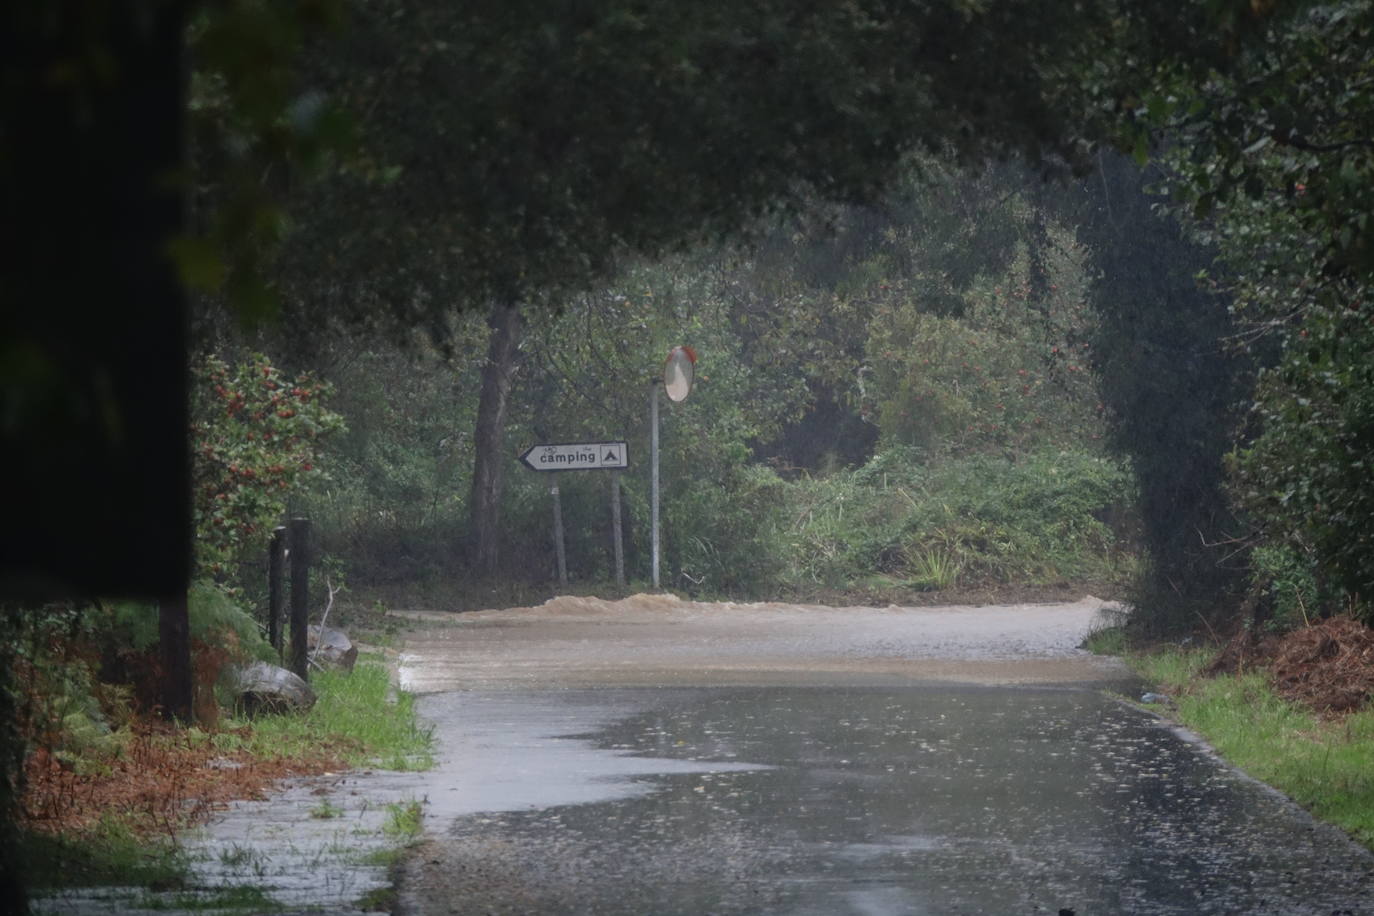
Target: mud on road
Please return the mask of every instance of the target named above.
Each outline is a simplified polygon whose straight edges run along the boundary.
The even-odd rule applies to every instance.
[[[1090,597],[1068,604],[901,608],[828,607],[771,603],[713,603],[686,601],[670,595],[638,595],[615,602],[583,597],[557,597],[537,607],[450,614],[431,612],[392,612],[433,623],[408,642],[401,659],[401,686],[418,693],[497,687],[704,685],[721,686],[779,683],[882,684],[935,681],[989,684],[1076,683],[1119,679],[1130,676],[1119,660],[1095,656],[1077,648],[1091,628],[1111,623],[1119,606]]]

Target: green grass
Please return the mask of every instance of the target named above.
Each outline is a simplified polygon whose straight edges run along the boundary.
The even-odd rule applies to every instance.
[[[422,770],[433,766],[431,730],[417,723],[413,695],[393,689],[388,668],[377,659],[360,658],[351,673],[328,671],[312,673],[311,683],[318,695],[318,701],[310,711],[294,715],[262,716],[254,719],[247,749],[262,756],[288,756],[309,753],[326,741],[332,742],[351,766],[374,766],[396,770]]]
[[[1374,709],[1368,709],[1334,722],[1323,721],[1313,714],[1278,697],[1260,672],[1210,678],[1196,677],[1212,656],[1208,651],[1170,651],[1127,655],[1127,659],[1140,674],[1177,700],[1176,719],[1205,738],[1223,757],[1254,777],[1284,792],[1319,818],[1340,826],[1362,843],[1374,850]]]
[[[135,904],[140,908],[156,911],[214,911],[218,912],[240,910],[257,914],[281,911],[283,907],[267,894],[262,888],[254,886],[237,886],[198,892],[189,891],[170,895],[147,894]]]
[[[149,838],[136,835],[116,817],[108,816],[102,819],[96,830],[77,839],[29,832],[24,838],[22,851],[26,880],[32,887],[40,889],[123,885],[173,888],[183,885],[188,873],[188,864],[182,850],[168,838]]]
[[[955,586],[963,565],[947,550],[939,548],[924,548],[913,552],[908,561],[908,567],[911,577],[911,586],[919,590],[945,590]]]
[[[344,813],[342,808],[335,806],[326,799],[310,809],[310,817],[318,819],[330,819],[338,817]]]
[[[1081,648],[1098,655],[1117,656],[1123,655],[1127,649],[1127,639],[1125,629],[1120,626],[1105,626],[1090,631],[1081,644]]]
[[[420,801],[389,803],[387,819],[382,829],[384,834],[390,838],[411,841],[420,835],[422,827],[423,809]]]

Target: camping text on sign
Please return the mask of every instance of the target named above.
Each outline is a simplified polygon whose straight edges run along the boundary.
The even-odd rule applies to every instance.
[[[559,471],[593,469],[624,469],[628,467],[628,443],[623,441],[556,444],[541,444],[532,446],[520,456],[520,460],[529,468],[536,471]]]

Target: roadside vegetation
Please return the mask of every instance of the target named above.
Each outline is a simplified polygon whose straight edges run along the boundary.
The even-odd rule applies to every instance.
[[[211,696],[196,703],[201,723],[179,728],[154,715],[155,655],[124,626],[156,618],[138,605],[51,610],[46,616],[30,618],[23,663],[21,723],[32,749],[25,761],[21,851],[35,891],[96,885],[141,886],[165,892],[186,886],[188,865],[179,835],[232,799],[261,797],[278,780],[360,766],[412,769],[430,766],[430,733],[415,720],[412,697],[392,689],[389,665],[377,654],[362,656],[352,671],[320,671],[310,680],[318,698],[310,710],[247,718],[215,679],[201,681]],[[259,635],[255,623],[214,590],[207,590],[205,599],[191,603],[199,670],[223,673],[237,663],[272,654]],[[239,905],[255,905],[250,893]]]
[[[1201,735],[1226,759],[1250,775],[1280,790],[1319,818],[1340,827],[1366,846],[1374,850],[1374,708],[1369,701],[1374,692],[1374,631],[1348,618],[1336,618],[1256,640],[1240,638],[1221,648],[1169,646],[1125,652],[1124,659],[1166,699],[1151,707]],[[1088,647],[1104,653],[1123,648],[1120,629],[1099,631]]]

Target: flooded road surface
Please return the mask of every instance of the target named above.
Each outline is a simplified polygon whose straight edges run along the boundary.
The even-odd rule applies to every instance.
[[[414,687],[434,689],[420,701],[441,739],[441,767],[428,778],[430,840],[408,861],[399,887],[402,912],[411,913],[1184,913],[1374,913],[1374,858],[1271,791],[1241,775],[1157,719],[1102,692],[1105,686],[1135,690],[1124,670],[1072,648],[1092,622],[1098,603],[1036,608],[818,611],[771,606],[611,607],[579,614],[563,607],[467,616],[413,640],[403,673]]]
[[[775,604],[732,604],[683,601],[669,595],[641,595],[616,602],[561,596],[539,607],[461,614],[418,613],[413,616],[436,623],[410,642],[402,658],[402,686],[419,693],[456,689],[521,686],[818,683],[903,683],[939,680],[986,683],[1048,683],[1097,681],[1125,676],[1123,665],[1076,649],[1090,628],[1107,622],[1115,605],[1089,598],[1073,604],[918,608],[836,608]]]

